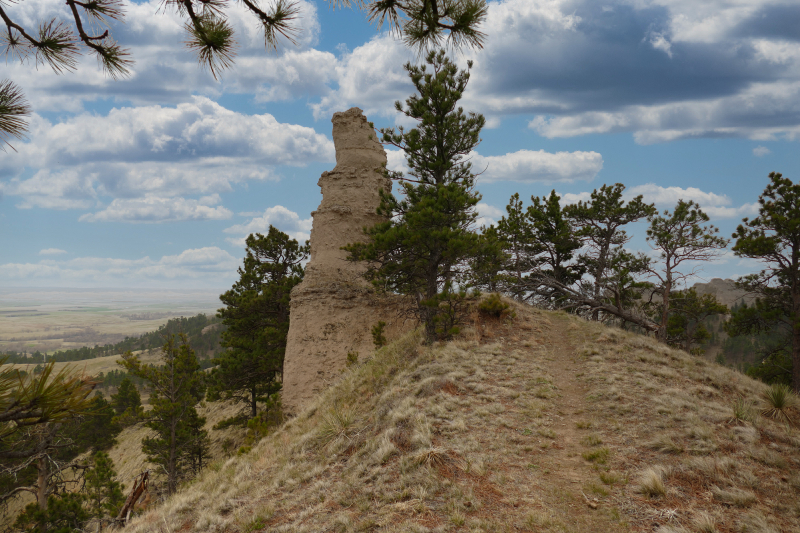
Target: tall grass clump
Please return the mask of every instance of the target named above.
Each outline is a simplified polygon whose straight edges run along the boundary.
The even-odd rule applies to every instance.
[[[651,467],[643,471],[639,478],[637,486],[637,491],[642,494],[649,497],[655,497],[664,496],[666,493],[666,486],[664,482],[664,471],[660,468]]]

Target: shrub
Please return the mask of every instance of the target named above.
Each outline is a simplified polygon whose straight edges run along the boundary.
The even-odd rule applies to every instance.
[[[511,312],[509,304],[502,301],[499,293],[492,293],[480,302],[478,306],[479,312],[484,315],[499,318],[503,318],[507,316],[513,316],[513,312]]]
[[[588,461],[593,462],[599,464],[605,464],[610,454],[610,449],[603,447],[595,450],[584,452],[581,456]]]
[[[378,349],[386,345],[388,341],[384,335],[384,330],[387,324],[383,321],[379,321],[377,324],[372,327],[371,331],[375,347]]]

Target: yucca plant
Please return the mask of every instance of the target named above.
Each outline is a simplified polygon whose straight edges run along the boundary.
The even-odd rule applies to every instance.
[[[762,415],[766,417],[781,421],[789,425],[795,425],[788,411],[797,404],[797,397],[787,384],[773,384],[765,390],[762,396],[767,405],[762,411]]]

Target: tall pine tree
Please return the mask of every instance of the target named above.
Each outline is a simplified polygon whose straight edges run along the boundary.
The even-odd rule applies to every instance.
[[[270,225],[268,235],[252,234],[246,239],[246,255],[243,266],[239,268],[240,278],[231,289],[219,297],[226,306],[217,312],[226,328],[220,345],[227,349],[213,360],[217,365],[211,374],[208,400],[229,399],[247,405],[250,419],[256,417],[258,402],[266,402],[269,396],[279,391],[289,324],[290,292],[303,278],[302,262],[308,258],[309,248]]]
[[[737,286],[759,297],[753,306],[735,310],[732,318],[726,329],[730,335],[747,335],[763,333],[772,333],[783,339],[779,346],[765,353],[759,374],[768,377],[773,381],[790,382],[795,391],[800,392],[800,184],[794,183],[780,173],[772,172],[769,176],[770,182],[759,198],[759,215],[752,220],[744,219],[733,235],[736,240],[733,250],[737,256],[758,259],[766,265],[762,272],[738,279]]]
[[[349,245],[350,259],[367,261],[369,265],[366,275],[379,287],[397,293],[411,296],[415,303],[413,312],[424,326],[428,342],[451,335],[459,316],[452,315],[462,297],[457,284],[464,279],[466,262],[479,251],[479,238],[471,229],[477,217],[475,207],[481,197],[474,189],[475,177],[467,156],[480,142],[480,132],[486,122],[483,115],[465,112],[458,104],[469,81],[469,71],[462,71],[441,51],[428,53],[425,66],[404,65],[418,93],[406,99],[405,107],[398,101],[395,105],[399,112],[417,122],[416,127],[407,131],[402,127],[381,129],[383,143],[399,147],[405,154],[411,179],[396,172],[389,172],[390,177],[400,182],[402,199],[382,191],[378,213],[388,220],[368,229],[369,242]]]
[[[197,438],[208,439],[205,429],[198,435],[192,426],[198,425],[195,405],[203,398],[205,391],[204,377],[197,359],[184,334],[180,334],[177,341],[174,335],[168,337],[162,349],[162,362],[160,366],[143,363],[130,352],[125,353],[119,364],[126,368],[129,373],[146,381],[151,389],[149,418],[146,425],[155,431],[155,436],[142,439],[142,448],[150,462],[162,466],[167,475],[167,491],[170,495],[176,492],[179,481],[187,474],[188,466],[184,456],[188,445],[196,445]]]

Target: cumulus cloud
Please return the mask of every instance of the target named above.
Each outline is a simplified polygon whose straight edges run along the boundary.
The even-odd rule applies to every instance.
[[[479,202],[476,206],[478,214],[475,224],[478,228],[495,224],[506,214],[504,210],[495,207],[484,202]]]
[[[89,222],[129,222],[152,223],[194,220],[222,220],[231,218],[233,212],[221,206],[216,206],[221,200],[219,194],[215,194],[195,200],[180,198],[165,198],[154,196],[149,196],[138,199],[115,199],[103,210],[95,213],[82,215],[78,220]]]
[[[474,153],[472,157],[473,168],[479,171],[486,169],[480,178],[484,181],[551,182],[569,182],[577,180],[590,181],[595,178],[604,165],[601,153],[584,151],[550,153],[543,151],[520,150],[520,151],[499,156],[484,156]]]
[[[18,152],[9,154],[0,161],[0,176],[14,176],[0,184],[0,193],[21,198],[18,207],[78,208],[87,209],[108,197],[114,200],[105,214],[92,215],[86,220],[141,220],[148,217],[155,222],[156,204],[172,202],[176,210],[169,216],[161,209],[163,220],[195,218],[226,218],[231,214],[222,208],[204,209],[199,200],[168,200],[173,197],[208,196],[231,191],[236,184],[252,180],[278,179],[277,166],[302,166],[315,161],[333,162],[334,155],[333,143],[325,136],[308,127],[278,122],[271,114],[246,115],[229,110],[205,97],[195,96],[192,101],[172,107],[153,106],[114,109],[106,116],[82,114],[55,124],[36,116],[32,122],[31,141],[17,146]],[[137,210],[140,215],[122,216],[119,212]],[[23,171],[34,171],[32,177],[23,177]]]
[[[130,287],[163,287],[176,288],[225,287],[236,277],[236,270],[240,262],[226,251],[215,246],[187,250],[175,255],[166,255],[157,260],[146,256],[136,259],[128,259],[101,257],[83,257],[67,260],[45,259],[37,263],[10,263],[0,264],[0,276],[10,286],[30,286],[45,284],[49,286],[72,287],[116,287],[123,285]]]
[[[298,62],[297,54],[306,54],[317,41],[320,29],[315,4],[306,0],[298,0],[300,15],[294,22],[298,23],[301,31],[296,46],[283,39],[278,52],[265,51],[262,29],[257,20],[241,2],[230,3],[224,7],[239,47],[234,66],[224,72],[223,81],[218,81],[206,70],[199,67],[195,54],[185,47],[184,20],[173,10],[163,10],[161,0],[149,0],[141,3],[130,0],[122,0],[122,7],[126,14],[124,22],[111,24],[110,31],[123,47],[129,48],[135,62],[127,79],[113,80],[103,74],[93,57],[84,57],[79,62],[77,72],[58,76],[47,68],[33,69],[30,64],[8,63],[8,75],[25,90],[35,110],[80,112],[84,101],[100,98],[111,98],[140,105],[158,102],[175,104],[188,101],[193,94],[215,95],[224,90],[253,92],[257,89],[269,92],[273,83],[282,86],[276,94],[289,87],[299,90],[312,89],[311,79],[324,83],[327,78],[322,72],[332,68],[332,64],[313,60],[314,52],[307,59],[316,64],[314,70],[297,69],[298,76],[293,78],[284,65]],[[33,31],[40,21],[55,17],[72,25],[68,10],[60,0],[28,0],[9,9],[10,17]],[[286,61],[283,56],[295,54]]]
[[[757,147],[753,149],[753,154],[757,157],[763,157],[770,154],[771,152],[767,147],[761,146],[757,146]]]
[[[56,248],[48,248],[40,250],[39,255],[57,255],[64,254],[68,253],[65,250]]]
[[[770,0],[748,0],[733,3],[715,0],[699,4],[686,0],[662,0],[644,3],[637,0],[615,0],[599,3],[589,0],[550,0],[546,2],[510,0],[490,3],[484,30],[489,36],[485,48],[458,58],[463,67],[468,59],[474,60],[471,83],[464,95],[464,108],[483,112],[492,126],[498,125],[503,116],[515,114],[535,115],[530,126],[549,138],[596,133],[632,132],[639,143],[665,142],[680,138],[732,136],[754,138],[796,137],[800,123],[797,88],[800,78],[800,51],[795,24],[786,24],[798,10],[792,5],[777,6]],[[311,106],[317,119],[328,115],[334,110],[357,104],[372,114],[397,119],[390,102],[405,99],[413,90],[401,65],[410,58],[408,50],[387,32],[333,60],[324,72],[330,90]],[[774,33],[763,31],[763,20],[782,20],[784,30]]]
[[[683,188],[679,187],[663,187],[652,183],[632,187],[626,190],[626,197],[629,199],[639,195],[643,196],[644,201],[655,204],[659,208],[673,208],[679,200],[694,201],[712,218],[716,219],[748,216],[758,213],[758,203],[745,204],[738,206],[731,206],[732,202],[728,196],[704,191],[694,187]]]
[[[590,181],[595,178],[603,167],[603,156],[596,152],[587,152],[583,151],[550,153],[543,150],[533,151],[527,149],[498,156],[484,156],[476,152],[470,153],[468,157],[474,172],[481,173],[479,179],[484,182],[499,181],[534,182],[557,182]],[[397,150],[387,150],[387,169],[408,173],[404,152]]]
[[[238,224],[225,229],[224,232],[236,236],[225,239],[232,244],[244,247],[246,237],[252,233],[266,234],[269,230],[270,224],[302,243],[310,238],[310,233],[312,226],[312,218],[302,219],[297,213],[282,206],[278,205],[266,209],[262,215],[257,216],[242,224]]]

